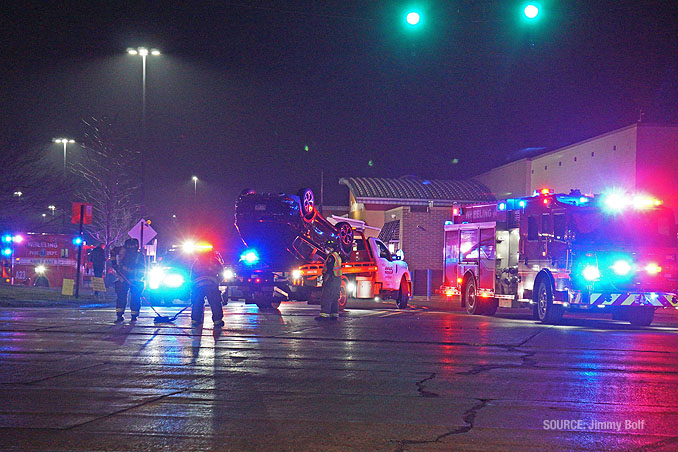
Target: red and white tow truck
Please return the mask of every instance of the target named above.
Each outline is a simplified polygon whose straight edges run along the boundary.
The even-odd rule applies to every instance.
[[[340,306],[345,307],[350,298],[365,299],[393,299],[399,309],[406,308],[411,294],[411,278],[407,264],[403,259],[402,251],[392,253],[384,243],[377,238],[366,236],[366,230],[375,229],[368,226],[362,221],[333,216],[327,219],[330,223],[347,222],[352,226],[354,233],[353,249],[346,261],[342,263],[342,280]],[[295,289],[307,292],[309,302],[314,303],[319,300],[322,284],[322,262],[302,265],[293,274],[293,284]]]
[[[593,310],[612,313],[614,318],[640,326],[651,325],[656,308],[678,308],[678,247],[674,213],[649,196],[610,191],[596,196],[583,196],[577,190],[567,194],[555,194],[547,188],[531,197],[504,200],[489,204],[456,207],[454,221],[445,223],[444,284],[440,289],[449,296],[461,294],[461,302],[469,314],[493,315],[499,307],[533,306],[533,317],[546,323],[558,323],[565,310]]]

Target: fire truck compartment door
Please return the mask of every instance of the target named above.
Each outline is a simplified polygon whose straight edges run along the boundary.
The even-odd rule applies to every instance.
[[[480,231],[479,258],[479,269],[478,282],[479,288],[486,289],[490,289],[494,290],[496,258],[496,234],[494,228],[481,228]]]

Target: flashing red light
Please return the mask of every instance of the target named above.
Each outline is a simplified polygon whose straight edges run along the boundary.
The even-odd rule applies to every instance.
[[[546,197],[543,201],[543,202],[546,206],[549,202],[549,201]]]
[[[543,195],[547,195],[551,193],[551,189],[547,188],[544,188],[540,190],[540,193]]]
[[[457,208],[453,208],[453,215],[457,216],[458,214],[459,216],[459,209]]]
[[[258,278],[254,281],[257,283],[260,283],[261,281],[262,280]]]

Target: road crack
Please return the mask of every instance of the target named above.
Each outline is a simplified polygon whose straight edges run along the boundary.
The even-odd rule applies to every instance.
[[[436,373],[433,373],[428,377],[415,383],[418,389],[417,389],[421,396],[424,397],[437,397],[440,395],[439,394],[425,390],[424,387],[424,383],[433,379],[436,377]]]
[[[414,445],[438,443],[447,437],[459,434],[467,433],[473,429],[477,413],[482,409],[489,405],[492,399],[474,399],[478,402],[467,410],[466,410],[462,416],[465,426],[456,428],[439,435],[435,439],[429,440],[413,440],[405,439],[398,441],[397,445],[393,452],[405,452],[408,445]],[[428,380],[434,377],[435,373],[431,376],[423,381]]]

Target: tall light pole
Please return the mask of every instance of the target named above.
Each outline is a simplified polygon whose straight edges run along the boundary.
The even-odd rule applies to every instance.
[[[63,166],[64,176],[66,172],[67,152],[67,144],[71,144],[75,143],[75,140],[71,139],[63,138],[54,138],[53,142],[61,144],[63,144]]]
[[[198,177],[193,175],[192,180],[194,183],[194,197],[197,198],[197,185]]]
[[[155,49],[148,49],[144,47],[135,48],[128,48],[127,53],[134,56],[141,56],[142,60],[142,139],[141,166],[141,202],[142,216],[144,215],[145,205],[145,159],[146,135],[146,60],[148,55],[157,56],[161,54],[159,50]]]

